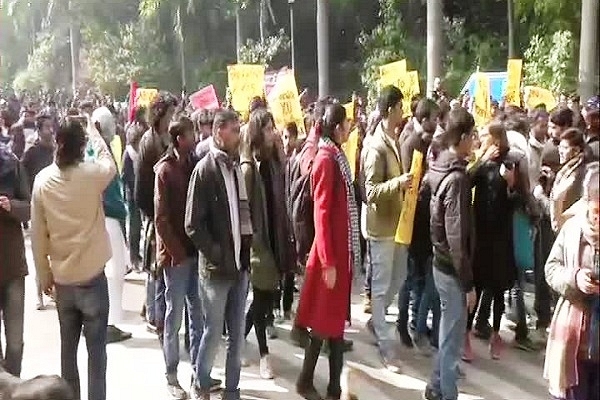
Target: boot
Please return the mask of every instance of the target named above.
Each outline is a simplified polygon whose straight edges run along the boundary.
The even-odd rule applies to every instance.
[[[313,335],[311,335],[308,343],[305,349],[305,355],[300,375],[296,384],[296,390],[298,394],[307,400],[322,400],[322,398],[314,387],[314,373],[322,345],[322,340]]]
[[[339,400],[342,392],[341,385],[341,377],[343,365],[343,345],[344,347],[343,339],[330,339],[329,342],[330,351],[329,356],[329,384],[327,390],[327,399]]]
[[[489,350],[491,358],[494,360],[499,360],[501,356],[501,353],[503,345],[503,341],[500,336],[498,332],[494,332],[490,340]]]

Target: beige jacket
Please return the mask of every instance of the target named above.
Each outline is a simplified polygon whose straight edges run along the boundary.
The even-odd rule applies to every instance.
[[[83,162],[62,170],[54,163],[44,169],[37,175],[33,187],[31,206],[32,228],[32,247],[36,269],[42,283],[54,281],[59,284],[68,285],[85,284],[102,272],[106,263],[111,257],[111,248],[105,225],[105,216],[102,204],[102,194],[117,172],[115,163],[107,146],[97,131],[93,130],[89,132],[89,141],[96,155],[95,161]]]

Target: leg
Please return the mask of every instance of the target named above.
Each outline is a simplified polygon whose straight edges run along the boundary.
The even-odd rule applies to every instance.
[[[283,301],[282,299],[283,304],[284,318],[287,318],[288,314],[289,316],[292,308],[294,297],[295,277],[295,273],[289,272],[284,276],[283,283]]]
[[[476,334],[484,339],[488,339],[490,334],[489,323],[493,299],[493,293],[489,290],[483,288],[480,299],[478,303],[477,317],[475,325]]]
[[[254,325],[254,309],[255,295],[253,292],[253,299],[251,304],[250,305],[246,314],[245,325],[245,331],[244,336],[246,339],[252,328]],[[226,331],[225,327],[224,329],[224,333]]]
[[[154,275],[151,271],[147,273],[146,288],[146,318],[149,324],[156,326],[155,298],[156,286]]]
[[[264,291],[253,287],[254,298],[253,301],[253,309],[252,311],[255,331],[259,348],[259,352],[261,358],[269,354],[266,335],[266,316],[269,310],[269,302],[271,302],[273,297],[273,293],[269,291]]]
[[[343,358],[343,338],[339,338],[337,339],[329,339],[329,350],[330,348],[329,357],[329,384],[327,390],[327,395],[332,399],[339,400],[341,395],[341,375],[344,363]]]
[[[373,327],[379,347],[389,346],[396,336],[390,330],[385,320],[386,308],[388,305],[388,294],[392,277],[392,273],[394,258],[394,247],[395,245],[393,241],[370,241],[372,268],[372,319]]]
[[[534,305],[534,309],[537,315],[536,329],[545,331],[545,329],[549,327],[552,318],[551,309],[551,294],[549,286],[546,281],[545,270],[545,261],[547,257],[543,251],[541,231],[536,236],[534,274],[535,296]]]
[[[370,246],[371,241],[367,241],[367,247],[366,256],[364,261],[366,266],[365,279],[365,283],[364,290],[367,298],[371,300],[372,277],[372,267],[371,248],[371,244]]]
[[[386,300],[386,305],[389,306],[392,302],[394,298],[400,291],[408,275],[408,253],[407,246],[403,245],[399,245],[393,242],[393,256],[391,276]]]
[[[492,294],[493,298],[493,331],[496,333],[500,331],[501,320],[504,312],[504,292],[500,291]]]
[[[305,349],[305,355],[301,371],[296,385],[298,393],[303,394],[316,391],[314,387],[314,373],[323,342],[320,338],[313,334],[311,334]]]
[[[173,385],[177,383],[177,373],[179,361],[179,332],[181,327],[186,293],[188,288],[189,271],[191,267],[190,263],[187,261],[180,265],[173,267],[168,267],[163,270],[163,274],[165,286],[165,299],[166,309],[163,335],[163,354],[165,359],[166,373],[168,384]]]
[[[226,400],[230,397],[234,399],[239,398],[239,384],[241,368],[241,360],[244,338],[244,314],[249,285],[249,274],[246,272],[241,272],[239,277],[230,290],[226,301],[225,318],[228,332],[226,366],[225,396]]]
[[[85,337],[88,354],[88,400],[106,400],[106,380],[107,358],[106,346],[107,340],[107,332],[106,327],[108,322],[109,306],[109,301],[108,286],[106,278],[103,273],[101,277],[97,278],[90,286],[78,288],[78,304],[81,310],[83,319],[83,332]]]
[[[165,295],[165,287],[164,278],[162,272],[159,272],[155,279],[155,295],[154,299],[155,307],[155,323],[156,327],[162,330],[164,323],[165,316],[166,310]]]
[[[198,364],[199,360],[198,354],[204,330],[205,323],[204,312],[199,292],[198,282],[199,278],[197,264],[197,260],[193,258],[189,269],[188,286],[186,299],[189,319],[189,349],[192,367],[195,375],[198,370],[199,366]]]
[[[15,376],[20,376],[23,353],[23,342],[24,310],[25,286],[24,278],[18,278],[8,282],[5,286],[4,301],[2,312],[5,325],[6,344],[5,367],[8,372]]]
[[[407,275],[399,292],[398,299],[398,308],[399,312],[398,315],[397,324],[400,330],[408,329],[409,312],[410,304],[410,294],[413,288],[414,268],[414,262],[411,258],[408,261],[408,271]]]
[[[225,317],[225,311],[228,294],[232,287],[233,282],[212,280],[201,277],[199,280],[199,290],[203,307],[205,311],[205,325],[199,347],[196,364],[196,386],[204,392],[209,392],[212,385],[211,373],[215,358],[219,349],[219,345]]]
[[[128,204],[129,228],[128,235],[130,254],[130,259],[132,266],[136,267],[140,263],[141,259],[140,254],[140,247],[142,223],[140,210],[132,199],[128,199]]]
[[[433,276],[440,296],[441,310],[439,349],[429,387],[433,392],[439,394],[444,399],[458,399],[457,378],[457,370],[462,342],[466,326],[466,296],[456,278],[441,272],[434,267]]]
[[[77,359],[77,353],[83,322],[83,315],[77,305],[77,288],[73,286],[66,286],[56,285],[56,303],[60,328],[61,346],[61,377],[67,381],[74,393],[75,399],[80,400],[80,382]],[[106,334],[106,325],[102,328]]]
[[[124,278],[126,271],[127,260],[125,240],[120,223],[117,219],[107,217],[105,222],[112,250],[112,257],[106,264],[105,272],[107,281],[110,302],[109,309],[109,325],[114,326],[118,324],[122,321],[122,295],[124,283]]]

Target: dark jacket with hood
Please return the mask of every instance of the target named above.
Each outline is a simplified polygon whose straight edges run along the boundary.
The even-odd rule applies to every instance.
[[[471,210],[471,188],[470,179],[466,171],[467,162],[449,150],[443,150],[431,166],[425,180],[430,187],[432,195],[430,206],[431,218],[431,239],[433,246],[434,267],[444,273],[456,276],[465,292],[469,292],[473,287],[472,259],[474,238],[472,233]]]
[[[26,276],[28,272],[26,261],[24,240],[21,226],[23,222],[28,221],[30,217],[30,193],[28,180],[24,171],[17,158],[6,144],[0,144],[0,196],[5,196],[9,198],[11,205],[10,212],[0,207],[0,261],[0,287],[12,280]]]

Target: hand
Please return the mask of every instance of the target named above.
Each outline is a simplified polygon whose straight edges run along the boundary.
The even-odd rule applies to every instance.
[[[509,188],[514,188],[516,181],[515,173],[515,169],[509,169],[505,167],[503,171],[500,172],[502,176],[506,181]]]
[[[323,270],[322,275],[323,273],[323,279],[328,290],[329,289],[333,289],[335,285],[336,281],[336,276],[337,276],[335,267],[328,267]]]
[[[5,211],[10,212],[11,210],[11,204],[9,198],[5,196],[0,196],[0,208],[4,209]]]
[[[401,188],[406,190],[411,188],[410,187],[412,186],[413,174],[411,173],[405,173],[397,178],[399,182]]]
[[[585,294],[591,295],[600,293],[600,286],[598,281],[594,281],[591,277],[591,271],[586,269],[580,269],[576,274],[576,284],[578,289]]]
[[[473,288],[468,294],[467,292],[467,306],[469,314],[472,313],[475,308],[477,304],[477,297],[476,292]]]
[[[500,153],[499,147],[496,145],[490,145],[484,152],[481,158],[481,161],[487,161],[493,159],[495,159],[499,157]]]

